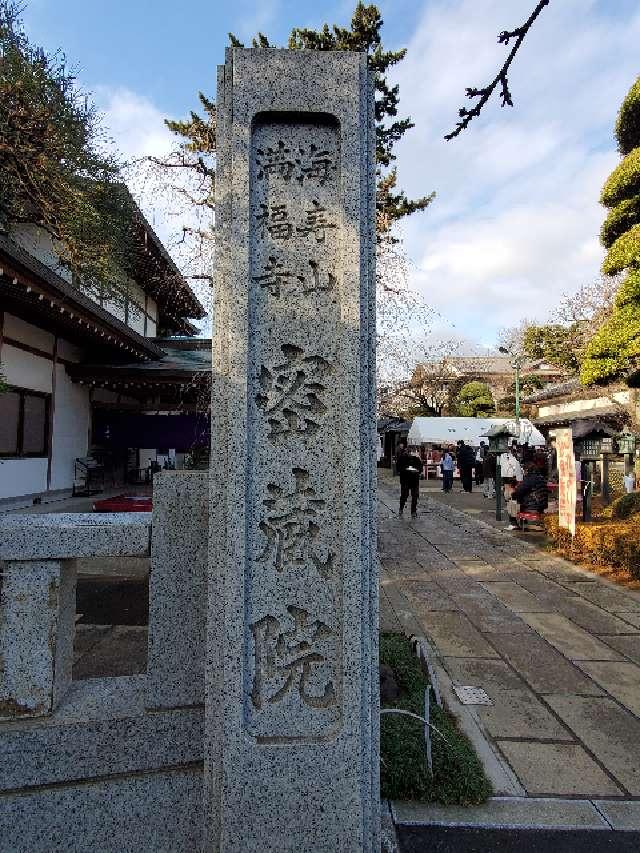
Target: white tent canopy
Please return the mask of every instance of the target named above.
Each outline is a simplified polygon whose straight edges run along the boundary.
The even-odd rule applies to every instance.
[[[528,419],[520,419],[519,437],[515,420],[500,418],[448,417],[416,417],[413,421],[408,436],[408,443],[416,445],[427,443],[442,445],[448,444],[455,445],[458,440],[463,440],[469,445],[478,447],[482,438],[488,445],[487,432],[491,427],[498,425],[506,425],[521,444],[528,444],[532,446],[544,446],[546,442],[543,436]]]

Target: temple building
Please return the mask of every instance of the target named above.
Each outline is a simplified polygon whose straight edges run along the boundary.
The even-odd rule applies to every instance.
[[[209,443],[208,404],[211,342],[197,337],[198,329],[194,322],[205,317],[205,310],[140,210],[135,206],[133,228],[134,258],[126,292],[117,299],[99,292],[88,294],[74,284],[70,271],[61,264],[47,233],[32,225],[16,227],[8,234],[0,234],[0,405],[0,509],[60,499],[64,497],[147,480],[150,467],[165,464],[178,465]]]

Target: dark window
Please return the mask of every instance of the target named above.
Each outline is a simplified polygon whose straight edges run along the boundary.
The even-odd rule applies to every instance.
[[[19,393],[14,391],[8,391],[0,395],[0,455],[16,455],[18,451],[18,434],[20,415],[21,398]]]
[[[49,395],[42,394],[23,389],[10,388],[6,393],[0,393],[0,456],[13,457],[35,456],[39,457],[46,456],[48,451]]]

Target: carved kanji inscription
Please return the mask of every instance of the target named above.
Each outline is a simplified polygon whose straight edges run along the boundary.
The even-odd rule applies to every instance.
[[[271,562],[277,571],[294,570],[303,571],[314,568],[324,580],[330,577],[333,564],[333,554],[320,544],[320,511],[325,508],[326,503],[309,483],[309,472],[301,468],[293,468],[295,484],[294,490],[288,493],[279,485],[271,483],[267,486],[269,495],[263,502],[264,515],[258,526],[267,541],[258,557],[259,562]]]
[[[268,615],[251,625],[254,647],[254,672],[251,699],[255,709],[260,710],[267,705],[273,705],[281,702],[291,693],[296,693],[304,704],[313,709],[326,709],[336,704],[333,669],[333,660],[335,653],[335,638],[333,630],[321,620],[313,619],[306,609],[292,605],[287,607],[289,618],[283,621]]]
[[[297,433],[314,434],[320,427],[322,419],[327,411],[326,398],[326,380],[332,369],[329,361],[317,355],[306,355],[303,348],[284,343],[281,347],[283,360],[274,366],[262,366],[259,376],[259,393],[255,395],[257,404],[265,413],[270,429],[269,437],[273,440]]]

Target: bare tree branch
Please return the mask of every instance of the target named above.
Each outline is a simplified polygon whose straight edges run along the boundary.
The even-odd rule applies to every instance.
[[[459,109],[459,115],[461,119],[457,124],[455,129],[444,137],[447,142],[459,135],[481,111],[500,84],[501,107],[514,105],[508,83],[508,71],[515,56],[531,27],[544,8],[551,0],[539,0],[535,8],[525,23],[512,31],[502,31],[498,36],[498,43],[508,45],[511,39],[515,38],[516,40],[505,62],[492,82],[488,86],[481,88],[470,87],[466,88],[466,96],[471,99],[477,98],[479,99],[473,108],[469,109],[463,107]]]

